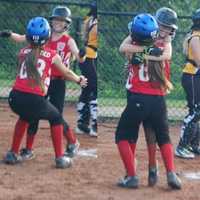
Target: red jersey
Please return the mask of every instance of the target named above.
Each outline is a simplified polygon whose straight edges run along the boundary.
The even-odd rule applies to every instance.
[[[71,53],[70,49],[68,45],[68,42],[71,37],[69,35],[65,34],[57,40],[56,41],[52,41],[51,39],[47,42],[46,46],[50,48],[51,49],[56,50],[59,55],[61,56],[62,60],[62,61],[65,65],[66,66],[68,67],[70,63],[69,63],[70,61]],[[56,67],[53,67],[52,70],[52,72],[51,76],[54,77],[63,77],[63,76]]]
[[[15,85],[14,83],[13,89],[18,90],[24,92],[35,94],[42,96],[45,96],[48,89],[50,83],[50,79],[52,64],[52,58],[56,55],[56,51],[50,49],[45,46],[41,51],[39,56],[37,60],[37,64],[36,66],[39,73],[41,77],[41,81],[43,84],[45,88],[43,89],[45,90],[44,92],[40,85],[35,85],[33,79],[28,78],[27,73],[27,66],[25,66],[25,61],[22,61],[19,71],[19,73],[16,78]],[[19,60],[24,60],[25,56],[31,51],[31,47],[29,46],[20,50],[19,55]]]
[[[141,65],[130,65],[129,68],[129,74],[126,85],[126,88],[132,92],[137,93],[153,95],[157,95],[162,96],[166,95],[166,91],[164,90],[160,87],[160,83],[155,81],[154,82],[150,81],[152,82],[149,81],[148,72],[148,66],[144,64],[139,64]],[[170,73],[170,65],[169,61],[164,61],[165,73],[165,75],[169,81]],[[165,43],[161,40],[157,40],[154,45],[162,49],[163,48],[165,47]]]

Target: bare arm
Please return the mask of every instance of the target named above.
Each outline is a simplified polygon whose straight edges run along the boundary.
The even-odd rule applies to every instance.
[[[119,50],[120,52],[126,54],[124,55],[129,54],[133,54],[138,52],[142,52],[144,51],[144,47],[143,46],[133,45],[132,42],[131,36],[127,36],[123,41],[120,46]]]
[[[80,57],[79,52],[79,50],[75,41],[73,40],[75,39],[70,38],[68,42],[68,45],[72,54],[76,59],[77,60],[80,62],[83,62],[84,60],[84,58],[82,57]]]
[[[10,38],[16,42],[22,43],[20,42],[26,42],[26,36],[24,35],[19,34],[15,33],[11,33],[11,34]]]
[[[68,68],[66,68],[66,67],[62,62],[62,61],[61,57],[57,54],[56,55],[53,59],[52,64],[56,64],[55,65],[60,72],[64,75],[66,79],[74,82],[79,84],[84,87],[85,86],[87,85],[87,79],[83,76],[79,76],[73,72],[73,71]]]
[[[190,42],[189,45],[191,46],[193,55],[193,58],[198,67],[200,67],[200,51],[199,53],[200,49],[200,38],[198,37],[193,37]]]

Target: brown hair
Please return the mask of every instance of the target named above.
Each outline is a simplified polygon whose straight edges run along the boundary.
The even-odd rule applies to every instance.
[[[166,78],[163,63],[164,65],[163,61],[156,61],[148,60],[148,72],[149,78],[151,82],[158,82],[160,83],[160,87],[166,91],[169,91],[173,89],[173,86],[171,82]]]
[[[43,82],[41,80],[41,76],[38,71],[36,66],[37,64],[38,58],[42,49],[41,48],[40,46],[32,46],[32,48],[30,52],[26,55],[25,56],[22,60],[19,61],[19,67],[21,67],[21,65],[23,62],[25,63],[28,79],[32,80],[30,82],[31,87],[33,87],[39,85],[44,92],[44,89],[45,91]]]

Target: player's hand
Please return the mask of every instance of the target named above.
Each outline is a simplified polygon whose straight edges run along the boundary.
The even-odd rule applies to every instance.
[[[150,47],[150,49],[149,47],[145,53],[148,55],[159,57],[160,56],[163,54],[163,49],[162,49],[158,47]]]
[[[144,60],[143,53],[136,53],[136,54],[132,56],[131,63],[131,64],[136,65],[138,65],[144,62]]]
[[[1,31],[0,32],[0,37],[7,38],[11,36],[12,32],[11,30],[3,30]]]
[[[83,88],[87,86],[88,82],[86,77],[85,79],[85,77],[81,75],[79,78],[78,84],[82,87],[83,87]]]

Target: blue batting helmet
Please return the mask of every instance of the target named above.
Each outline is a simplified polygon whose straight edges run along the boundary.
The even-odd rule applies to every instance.
[[[159,27],[157,22],[153,16],[149,14],[145,13],[143,13],[135,16],[132,21],[131,28],[131,36],[134,41],[138,42],[138,44],[143,45],[148,45],[152,43],[154,41],[158,34]]]
[[[45,44],[48,40],[50,38],[51,30],[50,26],[48,22],[45,18],[41,17],[34,17],[36,18],[32,18],[28,23],[26,30],[26,35],[27,41],[34,45],[38,45],[39,46]]]

